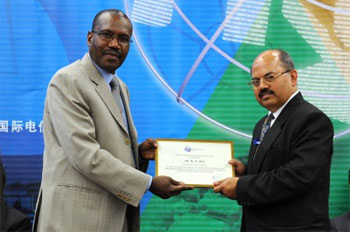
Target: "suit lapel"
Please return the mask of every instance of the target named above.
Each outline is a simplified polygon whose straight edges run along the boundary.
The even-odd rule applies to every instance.
[[[136,137],[136,130],[135,130],[133,121],[130,109],[129,101],[127,95],[128,97],[127,91],[124,86],[125,85],[121,85],[121,96],[124,106],[125,112],[129,127],[129,131],[131,139]],[[120,81],[119,82],[120,84]]]
[[[293,99],[292,98],[288,104],[287,104],[278,117],[271,128],[269,129],[265,135],[263,140],[259,146],[258,150],[257,151],[256,156],[254,161],[252,160],[252,156],[250,153],[249,163],[248,168],[250,165],[250,169],[249,173],[254,174],[260,172],[261,167],[268,152],[272,144],[279,135],[281,132],[283,128],[283,126],[294,110],[303,100],[301,93],[298,93]],[[257,130],[260,132],[263,123],[259,123],[260,130]],[[255,133],[254,134],[254,136],[258,136]]]
[[[120,92],[121,96],[123,102],[126,116],[128,123],[129,135],[131,140],[133,152],[133,155],[135,163],[136,168],[139,169],[138,154],[137,134],[135,129],[134,124],[131,113],[130,108],[128,96],[128,94],[124,83],[122,84],[120,83],[122,83],[118,78],[118,81],[121,87],[120,89],[121,93]]]
[[[273,126],[269,129],[265,135],[263,140],[259,146],[255,157],[254,161],[252,161],[252,167],[251,172],[254,173],[258,173],[271,145],[281,132],[281,123],[277,124],[277,121],[276,121]]]
[[[257,124],[254,129],[253,136],[251,143],[250,150],[249,154],[247,168],[248,166],[248,174],[250,174],[252,170],[253,160],[254,154],[258,146],[258,145],[253,141],[258,140],[263,123],[266,117],[266,116],[260,120]]]
[[[87,70],[87,74],[88,74],[91,81],[96,84],[96,88],[95,89],[97,93],[100,97],[116,121],[125,132],[125,133],[129,133],[125,125],[124,124],[123,117],[117,106],[109,88],[108,87],[103,78],[98,71],[87,54],[86,53],[82,60],[82,63]]]

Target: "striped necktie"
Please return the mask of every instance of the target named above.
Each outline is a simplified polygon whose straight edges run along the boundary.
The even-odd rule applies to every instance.
[[[259,148],[260,144],[262,141],[265,135],[271,126],[271,122],[274,118],[274,116],[271,112],[266,118],[264,122],[261,130],[259,139],[259,143],[255,150],[255,152],[253,157],[253,161],[254,161],[256,154]]]
[[[271,122],[274,118],[273,114],[271,113],[270,113],[265,120],[263,125],[262,128],[259,139],[260,143],[262,141],[269,128],[271,127]]]

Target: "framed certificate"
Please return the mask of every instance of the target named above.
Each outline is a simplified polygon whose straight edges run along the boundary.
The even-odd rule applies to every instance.
[[[231,141],[190,140],[168,139],[157,139],[158,145],[159,145],[156,151],[156,176],[169,176],[178,181],[184,182],[185,184],[192,185],[196,187],[213,187],[213,182],[215,181],[234,176],[234,168],[227,162],[233,158],[233,142]]]

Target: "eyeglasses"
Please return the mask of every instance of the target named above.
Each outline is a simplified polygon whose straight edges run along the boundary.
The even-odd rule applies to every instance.
[[[261,85],[261,81],[262,79],[264,83],[271,83],[277,79],[278,77],[283,75],[284,74],[292,71],[292,68],[291,70],[287,70],[281,73],[274,75],[268,75],[263,77],[259,79],[260,78],[255,78],[251,80],[248,84],[248,85],[253,88],[257,88]]]
[[[110,42],[114,40],[115,37],[120,45],[129,45],[129,43],[133,42],[129,37],[125,35],[121,35],[121,36],[113,34],[113,33],[108,31],[104,31],[100,32],[92,31],[92,33],[94,33],[98,35],[100,39],[104,40],[105,41]]]

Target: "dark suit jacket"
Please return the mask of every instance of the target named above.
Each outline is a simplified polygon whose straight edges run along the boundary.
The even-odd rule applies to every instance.
[[[299,92],[285,107],[265,136],[258,149],[254,163],[252,159],[257,145],[253,144],[254,139],[259,138],[261,128],[265,117],[260,120],[255,127],[248,160],[247,174],[239,179],[237,186],[237,202],[243,206],[242,231],[321,231],[329,229],[328,204],[331,159],[333,151],[333,126],[329,118],[321,111],[303,99]]]
[[[5,172],[2,163],[1,158],[1,154],[0,157],[0,231],[4,231],[5,229],[5,221],[7,208],[4,201],[4,197],[3,192],[4,194],[5,178]]]

